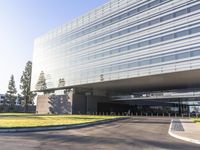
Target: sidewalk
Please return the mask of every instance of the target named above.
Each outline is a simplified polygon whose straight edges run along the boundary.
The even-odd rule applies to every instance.
[[[170,126],[169,131],[168,133],[172,136],[179,139],[190,142],[198,144],[200,144],[200,125],[199,125],[195,123],[193,123],[191,119],[172,119]]]

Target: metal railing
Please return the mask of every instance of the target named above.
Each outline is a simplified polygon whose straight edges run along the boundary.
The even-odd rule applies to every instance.
[[[135,113],[131,112],[130,113],[128,112],[93,112],[91,113],[89,112],[86,114],[91,115],[106,116],[126,116],[141,117],[162,117],[177,118],[175,117],[180,118],[200,118],[200,113],[180,113],[182,114],[177,113],[173,112],[175,113],[155,113],[139,112],[133,112]]]

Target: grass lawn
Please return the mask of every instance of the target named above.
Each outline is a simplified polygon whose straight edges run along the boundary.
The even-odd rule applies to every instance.
[[[33,127],[52,126],[64,125],[81,124],[86,123],[93,122],[110,119],[121,118],[120,116],[101,116],[83,115],[40,115],[21,113],[0,113],[0,128],[14,128],[19,127],[17,128],[28,127]]]
[[[197,119],[193,119],[193,122],[198,123],[196,124],[200,125],[200,118],[195,118]]]

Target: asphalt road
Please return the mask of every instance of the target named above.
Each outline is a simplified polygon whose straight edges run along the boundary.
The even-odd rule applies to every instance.
[[[168,135],[168,130],[170,122],[170,119],[166,118],[152,118],[133,118],[96,126],[89,127],[78,129],[65,130],[44,132],[34,132],[32,133],[28,132],[24,133],[20,133],[0,134],[0,150],[143,150],[141,149],[150,150],[159,150],[163,149],[178,150],[200,150],[200,145],[197,145],[179,140],[172,137]]]

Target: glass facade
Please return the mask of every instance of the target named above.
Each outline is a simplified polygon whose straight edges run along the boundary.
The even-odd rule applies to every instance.
[[[111,0],[111,1],[81,17],[48,33],[40,37],[35,40],[34,49],[32,79],[32,90],[36,90],[53,89],[65,87],[72,87],[78,85],[110,81],[120,79],[124,79],[157,74],[167,73],[192,69],[200,69],[200,63],[200,32],[200,0]]]

